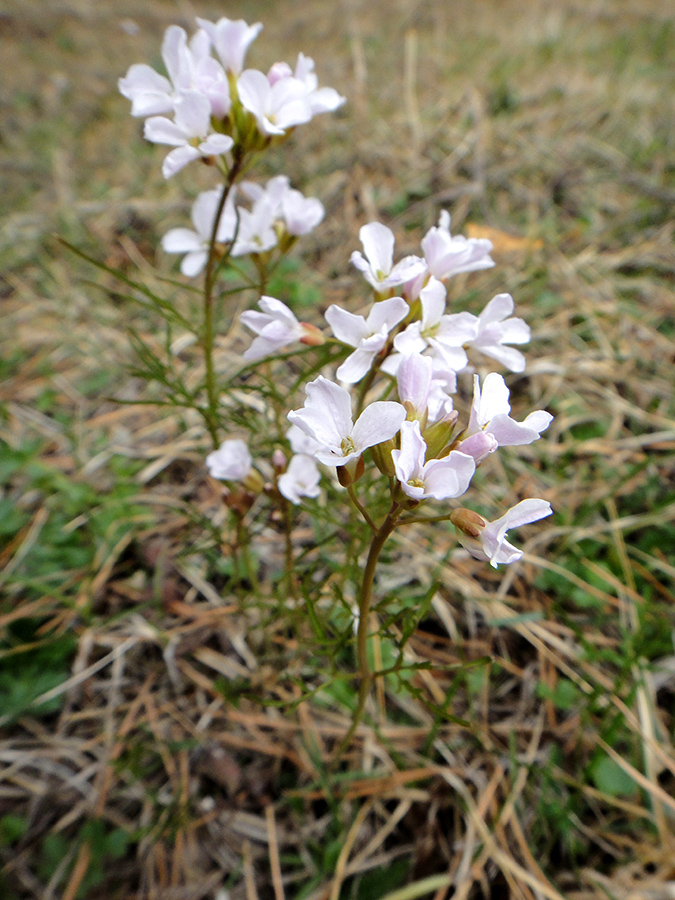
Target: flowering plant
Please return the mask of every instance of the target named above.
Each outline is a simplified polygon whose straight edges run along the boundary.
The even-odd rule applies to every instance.
[[[292,529],[294,505],[320,511],[323,491],[342,491],[368,531],[368,545],[355,614],[359,694],[345,746],[362,718],[374,678],[367,652],[375,572],[385,543],[395,530],[412,523],[450,521],[468,552],[494,566],[516,562],[523,554],[505,539],[508,530],[539,520],[552,512],[546,500],[526,498],[492,522],[460,504],[482,462],[501,447],[533,443],[551,423],[550,413],[537,409],[521,423],[510,417],[509,391],[502,375],[493,371],[481,378],[474,368],[489,358],[512,372],[523,373],[526,359],[517,347],[530,341],[529,326],[514,314],[514,301],[508,293],[497,294],[478,315],[448,307],[447,283],[453,276],[493,267],[491,242],[451,234],[449,213],[444,210],[421,242],[421,253],[395,261],[395,235],[381,221],[364,224],[359,235],[363,251],[353,250],[350,260],[370,288],[373,303],[361,315],[334,303],[325,312],[328,331],[313,322],[301,322],[285,302],[265,292],[272,272],[298,239],[318,226],[325,215],[321,202],[292,188],[286,175],[273,176],[265,185],[243,179],[261,153],[284,142],[296,127],[309,123],[315,115],[337,110],[346,100],[331,88],[319,88],[313,61],[301,53],[294,68],[278,61],[266,72],[244,68],[246,53],[262,27],[224,18],[215,23],[200,19],[191,39],[181,27],[168,28],[162,48],[166,77],[146,65],[133,65],[118,84],[136,116],[146,117],[144,135],[148,141],[171,146],[161,169],[167,179],[199,161],[208,165],[221,184],[198,195],[192,208],[192,227],[173,227],[161,243],[167,254],[182,254],[181,274],[202,280],[201,321],[194,331],[203,355],[205,377],[196,391],[166,380],[164,385],[200,415],[214,447],[205,460],[211,478],[225,483],[222,496],[236,523],[239,548],[248,547],[247,526],[264,501],[280,514],[286,529],[286,580],[289,596],[296,597]],[[237,319],[256,336],[241,348],[242,364],[228,379],[222,378],[215,349],[219,329],[238,323],[224,312],[233,293],[252,291],[259,308],[242,311]],[[277,433],[277,449],[266,458],[255,458],[243,437],[245,418],[233,416],[231,399],[244,383],[249,393],[257,391],[261,415]],[[245,573],[250,584],[257,584],[256,564],[246,552]],[[464,412],[454,402],[472,386],[474,400]],[[306,382],[304,406],[293,402],[294,390]],[[429,501],[443,504],[434,516],[420,514]],[[233,289],[226,275],[243,275],[243,284]],[[286,432],[278,425],[286,416],[292,427]],[[179,314],[161,307],[169,319]]]

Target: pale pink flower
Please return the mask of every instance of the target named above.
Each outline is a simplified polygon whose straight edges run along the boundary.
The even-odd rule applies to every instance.
[[[328,465],[343,466],[356,459],[368,448],[393,438],[407,415],[402,405],[391,401],[377,401],[367,406],[354,424],[352,419],[350,394],[346,389],[320,376],[306,386],[306,401],[303,409],[292,411],[288,414],[288,419],[320,444],[320,449],[315,452],[315,458]]]
[[[282,219],[287,233],[293,236],[301,236],[309,233],[323,220],[325,213],[324,205],[316,198],[306,197],[299,191],[294,189],[290,189],[282,196],[281,207]]]
[[[431,358],[415,354],[408,354],[401,357],[396,374],[399,400],[414,417],[421,420],[426,418],[433,373],[433,364]]]
[[[444,315],[446,303],[446,291],[444,285],[433,276],[420,293],[422,319],[412,323],[394,339],[394,348],[400,354],[422,353],[428,348],[432,351],[432,355],[439,358],[438,368],[443,370],[460,371],[468,364],[468,358],[463,346],[475,338],[477,331],[477,318],[468,312]]]
[[[401,449],[391,451],[396,472],[396,476],[404,493],[412,499],[419,500],[430,498],[440,500],[459,497],[467,490],[475,471],[475,463],[472,457],[456,450],[451,451],[449,455],[440,459],[435,459],[425,462],[427,446],[421,434],[419,421],[404,421],[401,426]]]
[[[165,33],[162,48],[162,56],[168,75],[168,79],[158,73],[148,65],[140,64],[131,66],[125,77],[118,81],[119,91],[132,102],[132,115],[137,116],[161,115],[172,111],[179,91],[196,90],[209,100],[213,115],[223,117],[230,111],[231,103],[228,83],[223,67],[209,55],[209,39],[204,31],[199,30],[188,43],[186,32],[178,26],[170,26]]]
[[[346,102],[346,98],[340,95],[334,88],[318,88],[318,78],[314,71],[315,64],[313,59],[304,55],[303,53],[299,53],[294,74],[304,85],[307,92],[307,97],[313,115],[334,111]]]
[[[259,130],[266,135],[283,135],[290,128],[310,121],[312,113],[304,84],[294,77],[282,78],[271,84],[267,76],[258,70],[248,69],[240,75],[237,84],[239,98],[243,106],[255,117]]]
[[[469,423],[464,439],[460,445],[462,451],[473,456],[478,462],[499,446],[513,446],[529,444],[537,440],[552,421],[553,415],[543,410],[532,411],[521,424],[510,417],[509,391],[502,376],[496,373],[490,373],[485,379],[481,391],[479,375],[474,375],[474,394]]]

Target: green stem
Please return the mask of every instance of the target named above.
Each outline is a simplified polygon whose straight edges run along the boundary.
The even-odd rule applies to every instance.
[[[357,397],[355,416],[354,417],[355,419],[359,417],[363,411],[366,395],[372,384],[380,367],[373,362],[371,368],[361,383]]]
[[[428,517],[411,517],[403,519],[400,523],[401,525],[405,524],[424,523],[435,523],[450,520],[452,513],[443,515]]]
[[[241,515],[236,514],[236,523],[237,547],[241,554],[241,559],[243,563],[243,573],[249,582],[255,595],[259,597],[260,588],[257,576],[249,552],[249,545],[250,543],[248,529],[244,523]],[[238,572],[240,578],[242,573]]]
[[[347,748],[361,720],[370,691],[373,675],[370,669],[367,652],[368,638],[368,624],[375,573],[381,552],[387,540],[396,528],[402,508],[394,502],[386,518],[373,537],[364,571],[359,600],[359,619],[357,635],[357,650],[358,672],[360,680],[357,704],[353,714],[351,724],[336,753],[337,760]]]
[[[356,495],[353,484],[347,485],[347,489],[349,497],[352,503],[362,516],[371,530],[375,533],[377,533],[377,528],[372,519],[365,508],[361,503]]]
[[[287,586],[287,591],[292,598],[297,600],[297,593],[294,576],[294,566],[293,551],[292,530],[293,520],[292,506],[290,502],[283,497],[283,502],[282,506],[284,519],[285,543],[285,578]]]
[[[214,315],[214,287],[217,270],[217,254],[216,249],[218,229],[226,201],[240,171],[243,163],[243,156],[236,156],[228,172],[214,220],[209,245],[204,284],[204,316],[202,341],[205,363],[205,383],[207,395],[207,404],[203,414],[214,448],[217,449],[219,445],[218,430],[218,417],[219,395],[213,355],[215,338]]]

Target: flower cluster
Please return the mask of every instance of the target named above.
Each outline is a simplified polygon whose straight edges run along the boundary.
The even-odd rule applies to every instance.
[[[472,372],[468,355],[477,352],[496,360],[514,372],[523,372],[526,358],[513,345],[529,342],[530,330],[523,320],[512,316],[515,306],[509,294],[497,294],[477,316],[467,312],[446,312],[447,292],[444,282],[454,274],[478,270],[493,265],[490,242],[450,235],[448,213],[442,213],[438,224],[422,240],[423,256],[409,256],[394,265],[394,235],[377,221],[360,229],[363,252],[354,251],[351,259],[373,289],[374,301],[367,315],[356,315],[334,304],[324,313],[334,340],[352,350],[335,372],[336,383],[321,375],[307,385],[304,408],[289,412],[288,418],[310,441],[309,451],[321,464],[337,467],[341,484],[351,485],[363,474],[366,449],[382,473],[395,480],[393,499],[404,508],[411,508],[426,500],[455,500],[467,492],[477,467],[500,447],[529,444],[538,439],[553,418],[546,410],[536,410],[520,423],[510,416],[509,390],[502,375],[492,372],[483,379],[473,374],[473,399],[466,422],[462,426],[453,402],[460,372]],[[456,509],[449,515],[469,552],[494,564],[516,561],[522,554],[505,541],[506,530],[551,514],[550,504],[542,500],[526,500],[492,523],[467,510]],[[330,338],[308,330],[281,301],[263,297],[259,304],[265,313],[243,312],[241,321],[260,335],[244,355],[247,360],[275,352],[295,341],[317,344]],[[380,371],[388,382],[394,379],[399,400],[376,400],[365,406],[354,421],[349,387]]]
[[[243,182],[238,186],[231,186],[219,216],[215,239],[217,247],[230,243],[230,254],[234,257],[263,254],[277,247],[286,252],[298,237],[310,233],[323,219],[326,210],[318,199],[305,197],[300,191],[291,188],[289,179],[282,175],[270,179],[265,187],[252,182]],[[162,245],[165,252],[186,254],[181,263],[181,272],[190,278],[199,275],[206,263],[214,227],[222,199],[223,188],[201,192],[193,204],[191,215],[194,230],[181,227],[172,229],[163,236]],[[237,201],[241,197],[248,205]]]
[[[195,159],[213,160],[234,150],[241,155],[243,149],[261,149],[274,137],[282,138],[295,126],[307,123],[317,114],[338,109],[346,100],[331,88],[319,88],[313,60],[300,53],[294,70],[287,63],[275,63],[267,73],[244,67],[246,52],[263,26],[223,18],[215,23],[197,18],[198,31],[189,39],[185,30],[172,25],[166,31],[162,47],[162,56],[167,76],[162,75],[146,64],[133,64],[119,83],[120,92],[132,102],[132,115],[145,118],[144,135],[148,141],[173,147],[165,159],[162,170],[165,178],[170,178]]]
[[[164,252],[182,255],[181,273],[193,278],[206,268],[204,324],[199,336],[207,361],[205,420],[215,447],[218,442],[218,387],[213,358],[213,284],[221,268],[247,255],[256,274],[241,289],[258,286],[258,308],[241,313],[240,322],[256,336],[242,355],[247,363],[272,357],[295,344],[330,346],[311,371],[323,373],[307,384],[304,407],[289,412],[288,450],[277,449],[271,460],[254,462],[244,440],[229,438],[206,458],[210,475],[231,485],[234,508],[244,515],[260,492],[294,504],[320,496],[320,464],[332,468],[371,528],[373,521],[354,493],[367,465],[391,494],[392,511],[385,525],[393,530],[404,513],[427,501],[453,501],[447,515],[470,553],[495,565],[512,562],[523,555],[506,541],[507,530],[539,519],[552,512],[547,501],[526,498],[493,522],[453,503],[468,491],[477,468],[499,448],[533,443],[548,427],[553,417],[543,409],[532,412],[521,422],[511,417],[508,388],[502,375],[492,371],[481,378],[474,367],[488,358],[516,374],[525,371],[525,357],[518,347],[531,339],[528,325],[514,314],[514,301],[508,293],[497,293],[478,314],[448,307],[448,279],[494,266],[491,242],[452,234],[447,210],[421,240],[420,253],[395,260],[395,234],[381,222],[371,222],[360,229],[361,250],[353,250],[350,260],[373,292],[370,308],[360,315],[333,304],[324,312],[329,331],[299,320],[284,302],[265,293],[270,272],[296,241],[324,220],[324,205],[292,188],[287,177],[279,174],[264,185],[242,179],[257,154],[318,114],[337,110],[345,101],[334,89],[319,86],[312,59],[300,53],[294,67],[278,61],[266,72],[244,67],[247,51],[263,26],[224,18],[214,23],[199,18],[192,38],[178,25],[166,30],[162,47],[165,76],[146,64],[133,65],[119,82],[120,92],[132,102],[132,115],[145,118],[144,135],[149,141],[171,147],[161,167],[166,179],[200,158],[222,177],[222,186],[198,194],[191,211],[192,226],[169,229],[162,241]],[[463,419],[455,406],[455,394],[470,394],[474,397]],[[351,389],[359,384],[355,407]]]

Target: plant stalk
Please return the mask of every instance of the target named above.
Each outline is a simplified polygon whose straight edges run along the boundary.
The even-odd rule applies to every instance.
[[[231,190],[242,167],[243,157],[236,156],[228,173],[216,213],[211,234],[204,283],[204,316],[202,341],[205,363],[205,382],[207,397],[207,406],[203,413],[206,424],[215,450],[219,447],[218,428],[218,415],[219,395],[213,355],[215,338],[214,317],[214,290],[217,256],[216,249],[218,229],[224,208]]]
[[[357,704],[353,714],[351,724],[336,753],[336,758],[340,757],[347,748],[361,720],[370,691],[373,677],[368,660],[368,624],[375,573],[381,552],[387,540],[396,528],[402,509],[395,501],[384,521],[373,537],[368,555],[359,597],[359,619],[357,635],[357,650],[358,672],[360,680]]]

